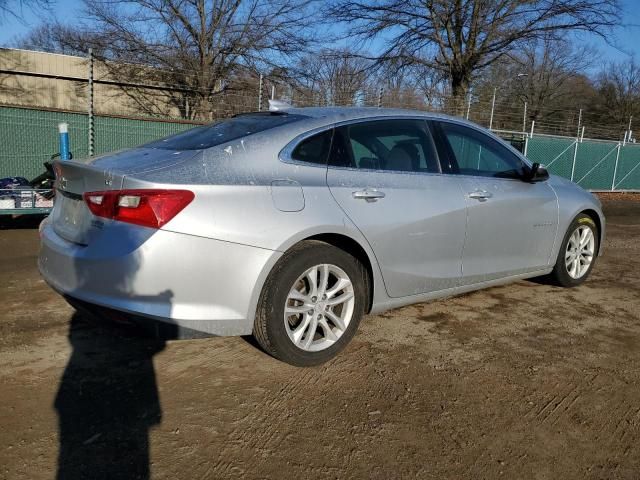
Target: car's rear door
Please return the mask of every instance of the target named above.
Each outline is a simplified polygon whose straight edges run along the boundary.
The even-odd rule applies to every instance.
[[[558,226],[558,210],[556,194],[546,182],[533,183],[522,181],[524,163],[518,156],[492,137],[474,128],[454,122],[442,121],[438,123],[436,135],[440,145],[444,144],[450,158],[449,165],[444,164],[451,176],[458,179],[466,200],[468,212],[466,235],[463,257],[463,269],[462,284],[467,285],[508,276],[539,270],[548,264]]]
[[[334,133],[327,174],[327,182],[333,196],[340,206],[368,240],[380,265],[388,294],[392,297],[401,297],[458,286],[461,274],[461,258],[465,234],[466,212],[465,201],[456,178],[441,174],[434,143],[425,121],[417,119],[382,119],[338,126]]]

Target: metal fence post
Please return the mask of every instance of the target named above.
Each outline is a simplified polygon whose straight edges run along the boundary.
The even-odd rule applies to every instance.
[[[580,134],[580,130],[582,117],[582,109],[579,110],[579,115],[577,131],[577,136],[581,135]]]
[[[523,123],[523,130],[521,131],[525,132],[526,131],[526,127],[527,109],[527,103],[525,100],[524,104]]]
[[[382,100],[383,88],[381,85],[378,90],[377,108],[381,108],[382,106]]]
[[[579,140],[579,138],[576,138],[575,143],[574,153],[573,157],[571,175],[570,180],[572,181],[574,180],[575,170],[577,155]]]
[[[528,146],[529,140],[533,138],[534,127],[535,125],[535,120],[533,120],[531,126],[531,130],[530,134],[529,134],[525,132],[524,135],[524,145],[523,154],[526,158],[528,151]]]
[[[88,53],[88,156],[94,156],[95,137],[94,132],[94,60],[92,48],[89,48]]]
[[[497,87],[494,87],[492,102],[491,112],[490,115],[489,130],[493,129],[492,128],[494,113],[496,97]]]
[[[466,115],[466,119],[469,120],[470,115],[470,111],[471,107],[472,96],[471,92],[469,92],[468,97],[468,102]]]
[[[524,133],[525,139],[524,150],[522,155],[527,156],[528,150],[528,146],[529,140],[533,138],[533,134],[535,125],[535,120],[533,120],[531,125],[531,129],[530,134]]]
[[[263,83],[263,74],[260,74],[259,79],[259,87],[258,106],[258,111],[261,111],[262,107]]]
[[[621,143],[619,142],[618,144],[616,157],[613,175],[613,177],[611,189],[613,191],[615,188],[615,182],[619,160],[621,149]]]

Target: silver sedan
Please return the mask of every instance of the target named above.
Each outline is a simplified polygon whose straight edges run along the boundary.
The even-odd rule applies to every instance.
[[[245,114],[128,150],[80,161],[60,161],[55,164],[57,196],[52,214],[41,227],[42,247],[38,265],[45,280],[75,306],[115,318],[145,322],[177,336],[199,332],[216,335],[254,335],[265,351],[288,363],[303,366],[319,364],[336,355],[353,337],[363,315],[517,280],[545,275],[558,284],[569,287],[581,284],[590,273],[603,241],[605,222],[598,199],[567,180],[554,176],[487,131],[464,120],[416,111],[355,108],[307,108]]]

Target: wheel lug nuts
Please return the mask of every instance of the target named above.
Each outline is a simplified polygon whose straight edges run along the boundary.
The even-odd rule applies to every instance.
[[[319,314],[317,317],[318,320],[321,320],[322,318],[322,314]]]
[[[308,313],[309,315],[313,315],[314,311],[315,310],[309,310]]]
[[[312,302],[316,302],[317,300],[317,296],[316,298],[315,296],[311,298]]]
[[[327,299],[327,295],[325,294],[322,296],[322,300],[326,300]]]

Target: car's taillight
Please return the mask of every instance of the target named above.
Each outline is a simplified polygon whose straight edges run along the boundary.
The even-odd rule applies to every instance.
[[[188,205],[194,198],[194,193],[187,190],[135,189],[137,190],[117,190],[90,192],[84,193],[83,197],[90,210],[94,215],[115,220],[153,228],[159,228],[166,224]]]

